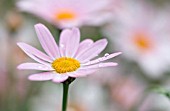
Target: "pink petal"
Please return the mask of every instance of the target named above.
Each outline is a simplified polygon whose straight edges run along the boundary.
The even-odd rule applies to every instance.
[[[111,62],[106,62],[108,63],[101,63],[93,65],[86,66],[82,66],[81,69],[93,69],[105,67],[117,66],[119,64]]]
[[[72,33],[68,38],[66,48],[66,56],[71,57],[73,57],[77,51],[79,45],[80,39],[80,32],[78,28],[74,28],[72,29]]]
[[[59,50],[57,45],[52,35],[48,29],[47,30],[47,26],[46,28],[43,24],[36,24],[35,27],[36,32],[40,42],[42,46],[45,51],[53,60],[59,57],[60,57]]]
[[[36,51],[38,50],[32,47],[31,48],[27,45],[23,43],[18,43],[17,45],[30,57],[36,61],[45,65],[49,65],[50,64],[46,62],[43,60],[48,60],[48,56],[44,56],[46,55],[44,54],[39,51]]]
[[[81,1],[82,3],[81,4],[82,10],[84,8],[87,13],[95,12],[99,12],[99,11],[104,9],[109,6],[110,3],[113,3],[111,1],[113,0],[100,0],[96,2],[96,0],[83,0],[85,1]],[[86,8],[88,6],[87,10]]]
[[[106,39],[102,39],[97,41],[92,45],[91,46],[91,47],[80,56],[76,58],[80,61],[82,62],[80,63],[82,63],[86,62],[95,57],[99,55],[97,54],[99,54],[104,50],[107,45],[107,43],[108,43]]]
[[[26,0],[22,1],[24,0],[17,2],[16,5],[21,11],[23,11],[31,13],[44,19],[50,22],[52,21],[51,18],[53,13],[52,11],[54,7],[52,9],[51,4],[55,4],[54,3],[50,3],[54,1],[46,1],[42,2],[42,0],[32,0],[34,1],[30,0],[32,1],[28,0]],[[39,4],[39,7],[37,7],[37,4]],[[46,3],[48,2],[48,4]]]
[[[34,70],[39,70],[46,71],[50,71],[54,70],[50,65],[48,66],[42,64],[36,63],[22,63],[24,64],[20,64],[17,68],[22,70],[25,69],[31,70],[29,69]]]
[[[39,73],[30,75],[28,78],[29,80],[34,81],[45,81],[50,80],[54,77],[55,73],[49,72],[42,72],[44,73]]]
[[[111,12],[99,12],[101,13],[90,14],[84,18],[84,23],[90,25],[96,26],[100,26],[102,24],[106,23],[106,21],[111,21],[113,16]]]
[[[39,58],[43,60],[48,62],[52,62],[53,60],[48,56],[42,52],[31,46],[25,43],[20,43],[22,42],[16,44],[22,49],[26,51],[28,52],[26,53],[30,53],[30,54]]]
[[[58,83],[64,82],[64,81],[68,79],[68,75],[64,74],[55,74],[55,75],[52,81]]]
[[[80,64],[84,66],[87,65],[95,64],[100,62],[105,61],[112,58],[117,56],[121,54],[122,54],[122,52],[118,52],[116,53],[108,54],[107,56],[107,54],[103,57],[98,58],[94,60],[88,62],[84,64]]]
[[[65,54],[66,50],[67,41],[69,41],[69,37],[70,37],[72,33],[71,30],[67,29],[65,29],[61,32],[60,37],[59,45],[60,47],[60,52],[61,56],[66,56],[66,52]]]
[[[92,74],[98,70],[95,69],[78,69],[80,70],[70,73],[67,74],[71,77],[75,77],[75,78],[79,77],[83,77],[88,75],[91,74]]]
[[[84,39],[86,40],[83,40],[80,44],[78,49],[75,55],[75,58],[79,57],[79,55],[80,57],[82,53],[88,49],[89,49],[90,46],[94,43],[93,40],[89,39]]]

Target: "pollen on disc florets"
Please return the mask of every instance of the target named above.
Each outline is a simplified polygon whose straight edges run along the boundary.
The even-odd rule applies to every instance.
[[[52,62],[52,66],[55,70],[56,72],[60,74],[70,72],[76,71],[80,66],[80,62],[77,60],[73,58],[66,57],[63,57],[59,58]]]
[[[55,19],[60,21],[65,20],[71,20],[75,19],[76,16],[74,12],[68,11],[62,11],[55,14]]]

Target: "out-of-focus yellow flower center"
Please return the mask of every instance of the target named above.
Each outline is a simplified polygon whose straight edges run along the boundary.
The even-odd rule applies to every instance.
[[[73,58],[64,57],[60,57],[62,58],[59,58],[54,61],[53,60],[52,67],[54,68],[57,73],[62,74],[64,73],[76,71],[80,66],[80,62],[77,60]]]
[[[134,35],[133,41],[136,46],[141,50],[143,51],[147,51],[147,50],[151,49],[152,45],[153,45],[147,34],[142,33],[138,33]]]
[[[59,21],[64,20],[73,20],[76,16],[76,14],[74,12],[70,11],[62,11],[55,14],[55,19]]]

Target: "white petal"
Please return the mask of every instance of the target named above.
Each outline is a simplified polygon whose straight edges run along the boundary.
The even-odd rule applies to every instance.
[[[51,72],[42,72],[44,73],[39,73],[30,75],[28,78],[29,80],[34,81],[44,81],[51,80],[54,76],[55,74]]]
[[[76,58],[82,54],[84,52],[89,49],[92,44],[94,43],[93,40],[89,39],[84,39],[86,40],[83,40],[80,44],[75,56],[75,58]]]
[[[65,29],[61,32],[60,37],[59,45],[60,47],[60,53],[62,57],[67,55],[66,54],[65,51],[66,53],[67,41],[69,41],[69,37],[70,37],[72,33],[71,30],[67,29]]]
[[[45,60],[49,60],[47,58],[49,57],[45,58],[45,54],[38,52],[36,51],[38,50],[32,50],[31,52],[30,47],[28,49],[28,46],[24,43],[18,43],[17,45],[30,57],[36,61],[42,64],[48,65],[50,64],[44,61]],[[32,46],[32,48],[33,48],[33,47]]]
[[[107,44],[108,43],[106,39],[102,39],[97,41],[92,45],[91,46],[91,47],[80,56],[77,57],[78,60],[82,62],[81,63],[87,62],[88,61],[92,59],[97,56],[99,55],[97,54],[100,54],[105,48]]]
[[[22,63],[24,64],[20,64],[17,68],[23,70],[23,69],[32,70],[39,70],[46,71],[50,71],[54,70],[50,65],[49,63],[49,66],[37,63]]]
[[[68,79],[68,75],[66,74],[55,74],[55,75],[52,81],[58,83],[64,82],[64,81]]]
[[[112,58],[117,56],[121,54],[122,54],[122,52],[118,52],[116,53],[108,54],[107,56],[107,54],[103,57],[98,58],[94,60],[87,62],[83,64],[81,64],[82,66],[94,64],[105,61]]]
[[[17,43],[18,46],[22,49],[24,50],[22,51],[25,51],[30,54],[34,56],[34,57],[38,57],[38,58],[48,62],[52,62],[52,59],[48,56],[42,52],[35,48],[25,43],[19,42],[21,43]]]
[[[54,38],[50,32],[47,28],[48,27],[46,27],[42,24],[36,24],[35,27],[36,32],[39,40],[43,48],[48,55],[52,58],[53,58],[53,60],[59,57],[60,57],[59,50],[57,45],[54,39]]]
[[[111,62],[107,62],[105,63],[100,63],[93,65],[85,66],[83,66],[79,69],[93,69],[105,67],[117,66],[119,64]]]
[[[65,52],[67,57],[73,57],[77,51],[79,46],[80,38],[80,32],[78,28],[74,28],[72,29],[72,33],[68,38],[66,48],[66,52]]]
[[[88,75],[91,74],[92,74],[98,70],[95,69],[78,69],[80,70],[73,72],[67,74],[71,77],[75,77],[75,78],[79,77],[83,77]]]

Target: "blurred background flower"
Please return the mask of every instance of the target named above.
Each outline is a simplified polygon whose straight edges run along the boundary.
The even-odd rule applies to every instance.
[[[59,1],[53,0],[21,0],[21,1],[17,3],[17,6],[23,11],[31,13],[55,25],[60,28],[65,28],[78,26],[87,25],[100,25],[109,20],[109,17],[110,15],[108,11],[106,11],[107,6],[108,6],[110,1],[108,0],[102,0],[98,1],[94,0],[68,0],[57,0]]]
[[[164,73],[164,72],[169,71],[170,59],[168,55],[170,55],[170,50],[166,50],[170,48],[169,39],[170,31],[169,23],[170,25],[169,18],[169,14],[167,10],[158,10],[151,6],[148,6],[148,4],[138,1],[139,2],[133,1],[124,2],[121,2],[118,7],[115,7],[113,12],[116,13],[116,16],[110,24],[106,26],[106,29],[104,29],[104,33],[113,41],[116,48],[122,50],[124,53],[124,57],[125,57],[130,60],[133,60],[138,63],[142,70],[149,76],[154,78],[158,77]],[[116,26],[118,27],[115,27],[115,21],[116,22]],[[117,29],[113,30],[113,28],[114,27]],[[115,34],[116,37],[112,36]]]
[[[88,38],[92,39],[95,41],[106,37],[109,41],[105,51],[100,55],[104,55],[106,52],[110,53],[114,50],[115,52],[120,51],[124,53],[121,56],[114,59],[114,62],[120,63],[117,67],[105,69],[96,72],[92,76],[83,78],[77,79],[71,84],[69,95],[68,107],[68,111],[170,111],[170,104],[167,94],[160,94],[151,90],[154,85],[167,88],[165,89],[170,89],[170,67],[170,45],[169,41],[170,37],[170,0],[98,0],[100,1],[92,0],[47,0],[0,0],[0,45],[1,43],[0,52],[1,52],[0,57],[0,111],[61,111],[62,88],[60,84],[55,84],[47,81],[43,83],[39,82],[34,82],[27,80],[28,74],[33,73],[37,73],[37,71],[19,71],[15,68],[22,62],[26,62],[31,61],[19,48],[16,43],[20,41],[30,44],[34,44],[38,49],[42,50],[33,27],[36,23],[42,23],[46,25],[55,37],[55,41],[59,42],[59,34],[63,28],[69,28],[77,26],[80,28],[82,40]]]

